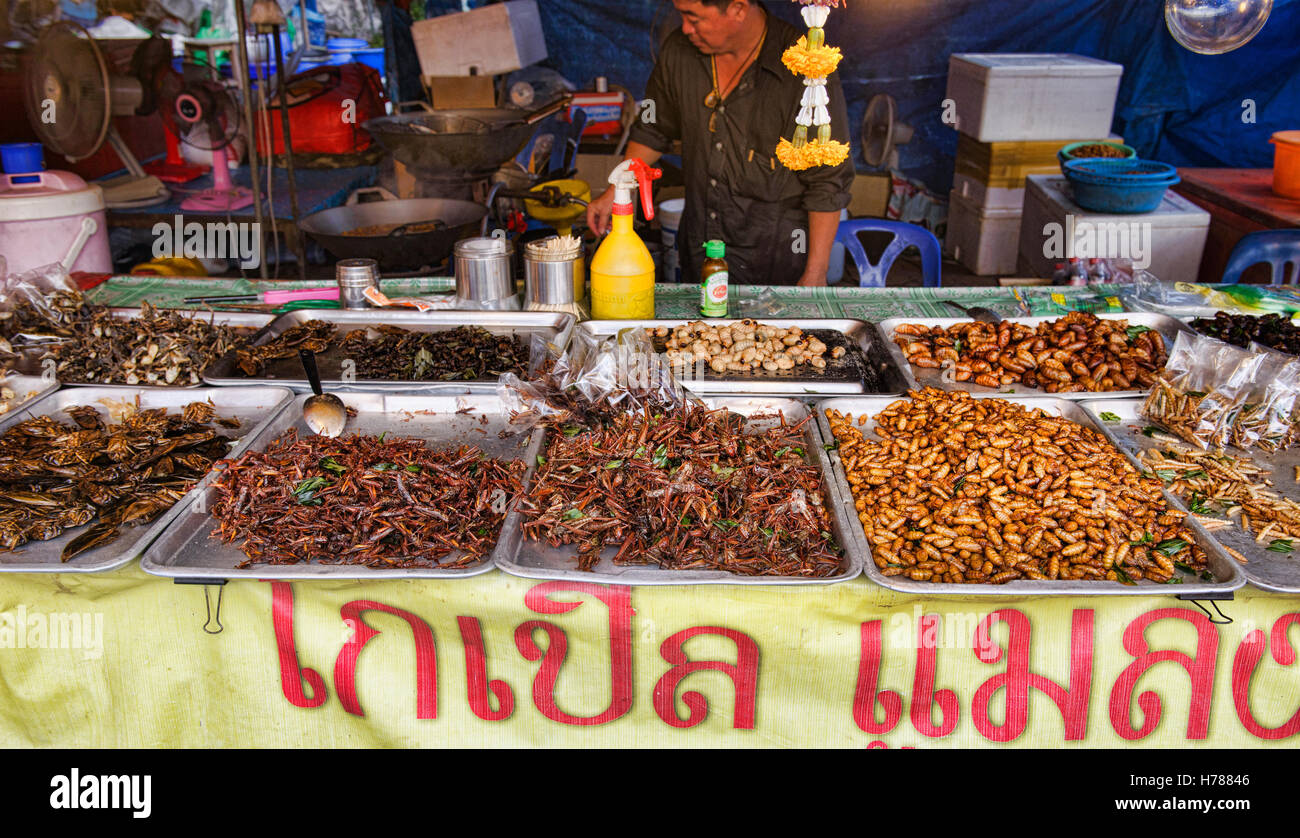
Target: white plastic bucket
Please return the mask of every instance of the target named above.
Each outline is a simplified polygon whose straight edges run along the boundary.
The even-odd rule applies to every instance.
[[[0,175],[0,254],[6,256],[10,273],[18,273],[73,257],[69,270],[105,273],[113,271],[102,189],[98,185],[88,184],[72,172],[48,171],[18,175]]]
[[[685,206],[685,199],[671,199],[660,203],[657,212],[661,230],[661,237],[664,248],[663,257],[663,271],[664,281],[671,283],[681,282],[680,265],[676,244],[676,240]]]

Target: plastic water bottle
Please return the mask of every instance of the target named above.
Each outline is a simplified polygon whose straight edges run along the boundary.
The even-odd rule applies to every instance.
[[[1071,286],[1084,286],[1088,285],[1089,277],[1088,271],[1082,260],[1076,257],[1070,259],[1067,284]]]
[[[1109,282],[1111,278],[1111,273],[1104,260],[1094,258],[1090,260],[1088,272],[1089,284],[1104,284]]]
[[[1052,279],[1054,285],[1064,285],[1068,284],[1068,274],[1065,263],[1055,263]]]

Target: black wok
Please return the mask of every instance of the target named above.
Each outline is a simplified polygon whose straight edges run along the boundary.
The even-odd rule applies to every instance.
[[[363,203],[325,210],[304,218],[298,226],[337,259],[372,258],[378,260],[381,271],[395,272],[410,271],[438,265],[450,256],[457,241],[479,235],[487,208],[470,202],[441,199],[409,199]],[[401,227],[386,235],[343,235],[351,230],[378,225],[415,225],[441,221],[440,229],[424,232],[405,232]]]

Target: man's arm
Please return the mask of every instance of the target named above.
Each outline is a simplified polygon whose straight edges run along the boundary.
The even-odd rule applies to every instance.
[[[809,211],[808,257],[804,272],[797,284],[801,286],[827,286],[827,273],[831,251],[840,221],[840,212],[823,212]]]

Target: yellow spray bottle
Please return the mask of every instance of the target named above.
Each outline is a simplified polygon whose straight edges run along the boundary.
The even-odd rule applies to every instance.
[[[654,212],[650,186],[652,181],[662,176],[662,171],[648,166],[641,160],[633,158],[621,163],[610,176],[610,182],[616,188],[612,219],[612,230],[596,251],[589,269],[591,288],[592,315],[594,319],[653,319],[655,315],[654,291],[655,279],[655,266],[648,249],[634,231],[635,208],[633,193],[639,186],[646,219],[653,220]]]

